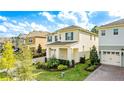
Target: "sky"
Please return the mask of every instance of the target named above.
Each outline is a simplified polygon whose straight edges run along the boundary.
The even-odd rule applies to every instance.
[[[96,25],[98,26],[106,24],[110,22],[124,18],[124,13],[120,11],[0,11],[0,37],[10,37],[17,36],[21,33],[23,34],[27,34],[32,31],[34,30],[39,31],[44,31],[53,32],[57,30],[58,29],[69,26],[74,25],[79,26],[86,29],[90,30]]]

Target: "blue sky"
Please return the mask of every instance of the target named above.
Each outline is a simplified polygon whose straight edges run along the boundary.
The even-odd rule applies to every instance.
[[[22,33],[26,34],[34,30],[41,31],[46,31],[53,32],[57,30],[58,29],[72,25],[76,25],[90,30],[93,26],[97,25],[98,26],[120,19],[124,17],[124,13],[119,11],[1,11],[0,14],[0,37],[4,36],[4,37],[16,36]]]

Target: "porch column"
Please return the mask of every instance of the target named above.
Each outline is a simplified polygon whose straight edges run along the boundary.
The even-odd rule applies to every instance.
[[[72,48],[68,48],[67,51],[67,59],[70,61],[74,60],[73,59],[73,49]]]
[[[56,48],[56,58],[59,59],[59,48]]]
[[[46,53],[47,58],[50,58],[50,52],[49,54],[50,50],[51,49],[47,48]]]

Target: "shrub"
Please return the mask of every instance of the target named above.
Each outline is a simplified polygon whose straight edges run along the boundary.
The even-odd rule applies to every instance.
[[[41,68],[46,69],[48,68],[48,63],[41,62],[37,62],[36,64],[36,68],[39,69]]]
[[[48,63],[48,68],[58,68],[56,67],[60,64],[58,59],[54,58],[50,58],[47,63]]]
[[[41,68],[46,69],[48,69],[48,63],[42,63]]]
[[[69,60],[58,59],[60,64],[61,64],[69,66]]]
[[[42,62],[38,62],[35,64],[37,69],[40,69],[42,64]]]
[[[90,61],[92,65],[97,64],[99,59],[98,60],[98,56],[97,51],[95,46],[93,46],[90,52]]]
[[[84,65],[85,61],[85,57],[80,57],[80,63],[83,63]]]
[[[65,65],[60,64],[57,68],[57,69],[61,71],[62,70],[66,70],[68,67]]]
[[[93,66],[90,66],[85,70],[90,71],[94,71],[96,69],[96,65],[91,65]]]

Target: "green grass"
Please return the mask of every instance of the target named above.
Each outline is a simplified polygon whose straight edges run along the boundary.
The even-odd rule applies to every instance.
[[[41,69],[36,69],[34,72],[35,77],[36,75],[36,80],[41,81],[80,81],[85,79],[91,72],[85,71],[84,68],[88,66],[89,61],[88,61],[84,64],[78,64],[73,68],[69,68],[68,70],[62,71],[48,71]],[[8,81],[8,79],[6,75],[6,73],[0,73],[0,81]],[[61,78],[61,72],[64,72],[65,73],[63,78],[62,76]]]
[[[87,67],[88,63],[88,62],[84,64],[78,64],[74,67],[76,68],[71,68],[67,70],[63,71],[54,71],[54,72],[42,70],[43,69],[38,69],[35,71],[37,78],[36,79],[40,81],[79,81],[84,79],[92,72],[85,71],[84,68]],[[62,76],[61,78],[61,72],[64,72],[65,73],[63,78]]]

